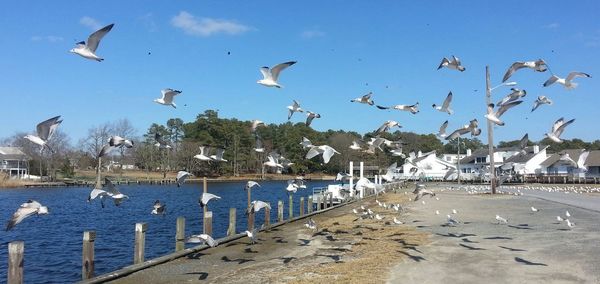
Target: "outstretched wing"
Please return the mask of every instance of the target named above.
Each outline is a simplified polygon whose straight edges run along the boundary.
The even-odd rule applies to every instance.
[[[453,95],[450,91],[443,103],[442,108],[444,109],[448,109],[450,105]]]
[[[574,78],[579,77],[583,77],[590,78],[591,76],[589,74],[581,72],[570,72],[566,78],[565,81],[572,81]]]
[[[496,115],[497,119],[498,118],[509,109],[522,103],[524,101],[511,101],[513,102],[506,103],[501,106],[500,107],[497,112]]]
[[[114,24],[110,24],[91,34],[88,39],[87,43],[87,47],[93,52],[95,52],[98,46],[101,39],[113,28]]]
[[[444,57],[441,62],[437,69],[439,70],[440,69],[445,65],[443,64],[449,64],[449,60],[448,59]]]
[[[290,62],[281,63],[274,66],[271,70],[271,75],[273,80],[276,81],[278,80],[278,77],[281,71],[282,71],[288,67],[296,63],[296,61],[288,61]]]
[[[554,83],[560,78],[555,75],[553,75],[545,82],[544,82],[543,86],[545,87],[549,86]]]
[[[40,123],[37,125],[36,129],[38,137],[45,141],[49,140],[57,126],[63,121],[61,119],[60,121],[60,116],[56,116]]]
[[[563,132],[566,127],[567,126],[571,124],[576,120],[574,119],[572,119],[568,121],[559,126],[554,133],[555,133],[556,136],[559,137],[561,136]]]
[[[513,63],[509,69],[508,69],[503,78],[502,83],[506,82],[512,75],[513,73],[522,68],[525,67],[524,62],[517,62]]]
[[[310,149],[307,153],[305,157],[307,159],[311,159],[316,156],[320,154],[321,152],[319,148],[315,146],[314,146],[310,148]]]
[[[446,135],[446,129],[448,125],[449,121],[447,119],[440,127],[438,135],[441,137],[445,137]]]
[[[325,164],[327,164],[331,158],[335,153],[338,153],[335,149],[329,146],[326,146],[323,152],[323,159]]]

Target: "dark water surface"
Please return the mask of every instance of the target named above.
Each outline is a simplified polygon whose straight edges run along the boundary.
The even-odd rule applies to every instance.
[[[146,234],[146,260],[174,252],[175,244],[176,220],[178,216],[186,217],[186,236],[202,233],[201,209],[197,202],[202,190],[201,184],[186,184],[179,188],[174,185],[167,186],[149,185],[124,185],[118,186],[122,193],[129,195],[130,200],[126,201],[119,207],[115,207],[113,201],[106,202],[106,208],[102,208],[98,199],[88,204],[86,200],[92,188],[58,188],[6,189],[0,191],[0,221],[2,228],[0,235],[0,281],[6,281],[8,256],[8,242],[19,240],[25,241],[24,270],[25,283],[67,283],[81,280],[81,261],[83,232],[87,230],[95,230],[97,234],[95,244],[95,274],[98,275],[112,271],[133,263],[134,235],[135,223],[145,222],[149,225]],[[226,235],[229,216],[229,208],[237,207],[237,232],[244,231],[246,227],[246,218],[244,212],[248,200],[244,189],[245,182],[208,183],[208,191],[223,198],[209,203],[209,208],[213,213],[213,236],[217,239]],[[261,200],[272,203],[271,220],[275,222],[277,212],[276,208],[278,199],[284,202],[284,216],[288,216],[288,198],[285,189],[287,185],[286,181],[266,181],[261,183],[262,187],[253,189],[252,200]],[[30,216],[8,233],[3,230],[5,225],[19,205],[30,199],[36,200],[49,207],[50,215]],[[308,181],[306,189],[298,191],[294,196],[294,216],[299,213],[299,197],[312,194],[312,188],[326,185],[330,183],[325,181]],[[151,216],[152,205],[156,199],[167,204],[167,216]],[[263,224],[265,213],[256,215],[256,224]]]

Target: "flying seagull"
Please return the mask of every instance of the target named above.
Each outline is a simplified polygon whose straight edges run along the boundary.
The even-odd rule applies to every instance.
[[[391,120],[389,120],[385,122],[375,131],[377,134],[388,131],[393,127],[397,127],[400,128],[402,127],[397,121]]]
[[[110,197],[109,193],[101,188],[93,188],[88,197],[87,201],[88,203],[97,198],[100,198],[102,208],[104,208],[105,207],[104,202],[104,198]]]
[[[411,105],[405,105],[399,104],[401,105],[396,105],[388,107],[377,105],[376,106],[377,108],[382,109],[393,109],[403,111],[407,111],[413,113],[411,114],[415,114],[419,112],[418,108],[419,104],[417,101],[415,104]]]
[[[442,138],[444,138],[448,136],[446,132],[447,127],[449,122],[447,119],[440,127],[440,128],[437,135],[438,136]]]
[[[255,213],[259,212],[261,209],[266,207],[267,208],[271,209],[271,207],[268,203],[258,200],[254,201],[252,201],[250,207],[247,208],[246,213],[246,214]]]
[[[254,181],[247,181],[246,186],[245,184],[244,190],[248,190],[251,189],[256,186],[261,187],[260,184]]]
[[[551,105],[553,104],[553,101],[548,98],[549,97],[543,96],[538,96],[535,102],[534,103],[533,107],[531,111],[532,112],[537,109],[540,105],[546,104]]]
[[[362,149],[361,144],[363,143],[358,141],[360,140],[353,140],[352,144],[348,147],[353,150],[360,150]]]
[[[302,142],[299,144],[301,145],[303,149],[305,149],[313,147],[312,142],[308,139],[305,137],[303,137]]]
[[[322,154],[324,163],[327,164],[332,156],[337,153],[337,154],[341,154],[338,152],[333,148],[327,145],[322,145],[320,146],[314,146],[310,148],[305,157],[306,159],[310,159],[318,155]]]
[[[500,120],[500,116],[506,112],[509,109],[523,102],[524,101],[512,101],[514,102],[507,103],[498,107],[500,108],[495,112],[494,111],[494,104],[489,104],[487,109],[487,113],[485,116],[488,120],[500,126],[502,126],[506,124],[504,122]]]
[[[517,149],[521,152],[519,153],[525,154],[525,148],[526,148],[529,141],[528,134],[527,132],[520,140],[518,145],[516,146],[518,147]]]
[[[161,90],[162,97],[158,99],[155,99],[154,102],[155,102],[162,105],[171,106],[176,109],[176,104],[173,102],[174,96],[178,95],[183,92],[182,91],[170,89],[171,88],[169,88]]]
[[[28,135],[24,136],[24,138],[40,146],[41,146],[40,153],[43,151],[44,147],[48,148],[51,152],[53,150],[46,144],[50,140],[58,126],[63,122],[60,120],[60,116],[57,116],[46,120],[38,124],[36,128],[37,135]]]
[[[356,98],[351,100],[351,102],[355,102],[360,103],[367,104],[371,106],[374,105],[374,101],[371,98],[371,96],[374,94],[371,92],[367,93],[369,94],[364,95],[361,97]]]
[[[540,59],[536,60],[538,61],[518,61],[512,64],[509,68],[505,74],[503,78],[502,83],[506,82],[513,74],[515,72],[523,68],[529,68],[535,71],[540,72],[544,72],[549,69],[548,68],[548,67],[544,60]]]
[[[217,200],[222,198],[218,196],[210,193],[204,192],[203,192],[198,202],[201,208],[202,208],[207,205],[210,200],[214,199]]]
[[[499,107],[505,104],[507,104],[511,102],[516,101],[521,98],[526,96],[526,91],[515,88],[511,88],[511,93],[505,97],[500,101],[497,104]]]
[[[255,144],[254,151],[258,153],[263,153],[265,150],[263,144],[262,138],[256,133],[255,136]]]
[[[578,84],[571,81],[578,77],[590,78],[592,77],[588,74],[581,72],[570,72],[567,76],[566,78],[561,78],[555,75],[553,75],[542,85],[545,87],[549,86],[556,82],[562,85],[567,89],[570,90],[575,88],[579,85]]]
[[[189,172],[185,171],[179,171],[176,178],[177,186],[180,187],[191,174]]]
[[[208,156],[208,151],[209,151],[208,147],[204,146],[199,146],[200,152],[201,153],[196,155],[193,157],[202,161],[211,161],[212,159],[212,158]]]
[[[225,149],[219,148],[217,150],[216,148],[216,153],[215,155],[211,155],[210,157],[213,161],[222,162],[227,162],[227,160],[222,158],[224,157],[223,156]]]
[[[216,247],[218,244],[219,243],[210,236],[211,235],[205,234],[200,234],[198,235],[191,235],[190,237],[186,238],[186,243],[205,243],[211,247]]]
[[[257,81],[258,84],[268,87],[272,87],[281,88],[277,81],[281,71],[290,66],[296,63],[296,61],[291,61],[279,64],[278,64],[271,68],[267,67],[261,67],[260,70],[263,76],[263,79]]]
[[[284,168],[283,165],[282,165],[277,161],[273,155],[268,155],[267,157],[267,161],[262,164],[264,165],[273,168]]]
[[[293,104],[289,106],[287,106],[288,112],[288,120],[290,120],[292,116],[295,112],[303,112],[305,111],[301,108],[299,103],[295,100],[293,100]]]
[[[449,115],[453,114],[453,110],[451,109],[450,108],[450,104],[452,100],[453,95],[452,92],[449,92],[449,93],[441,106],[438,106],[435,104],[432,105],[433,108],[439,111],[448,113]]]
[[[452,58],[452,60],[447,59],[449,58],[444,57],[441,62],[437,69],[441,69],[442,67],[446,67],[450,69],[457,70],[462,72],[466,70],[466,68],[465,67],[461,65],[461,63],[459,59],[453,55]]]
[[[114,24],[110,24],[91,34],[88,38],[87,44],[83,41],[77,43],[75,48],[71,49],[70,52],[77,54],[83,57],[91,60],[95,60],[99,62],[103,61],[104,59],[97,56],[95,53],[102,38],[113,28]]]
[[[34,214],[41,215],[45,215],[49,213],[48,208],[40,203],[36,201],[32,200],[28,200],[27,202],[20,205],[20,206],[12,216],[12,217],[7,224],[6,231],[9,231],[26,218]]]
[[[565,153],[560,156],[559,160],[562,161],[566,162],[573,166],[573,167],[587,171],[587,166],[585,166],[585,162],[588,157],[590,152],[583,150],[585,151],[581,152],[577,160],[578,161],[573,160],[568,153]]]
[[[126,195],[121,193],[108,178],[105,178],[105,182],[104,186],[105,190],[108,194],[109,197],[113,199],[115,206],[119,206],[125,199],[129,199],[130,198]]]
[[[259,120],[252,120],[251,123],[252,123],[251,128],[252,133],[256,133],[255,132],[258,126],[265,126],[264,122]]]
[[[151,214],[156,215],[162,215],[166,214],[166,205],[158,200],[156,200],[153,206],[153,211],[152,209]]]
[[[457,129],[450,134],[451,135],[446,136],[445,140],[452,140],[458,138],[458,137],[470,132],[471,130],[469,126],[470,125],[464,125],[464,126]]]
[[[132,148],[134,144],[134,142],[130,140],[123,138],[119,136],[111,136],[109,140],[109,145],[113,147],[121,147]]]
[[[563,142],[560,138],[566,127],[571,124],[576,120],[572,119],[566,122],[565,123],[564,118],[561,117],[554,123],[550,132],[545,134],[546,137],[557,143],[561,143]]]
[[[166,140],[163,139],[163,135],[159,134],[161,133],[156,132],[155,135],[155,139],[156,141],[155,146],[161,149],[170,149],[171,147]]]
[[[253,231],[249,231],[247,230],[244,232],[250,240],[252,245],[257,243],[257,238],[258,228],[255,228],[251,230]]]
[[[321,116],[320,114],[309,111],[307,111],[307,113],[306,126],[310,126],[313,120],[313,119],[317,118],[321,118]]]
[[[434,197],[436,195],[435,193],[431,191],[426,189],[424,184],[418,183],[420,184],[417,184],[415,189],[412,194],[416,194],[416,196],[414,200],[415,201],[419,200],[421,198],[426,195],[430,195],[430,197]]]

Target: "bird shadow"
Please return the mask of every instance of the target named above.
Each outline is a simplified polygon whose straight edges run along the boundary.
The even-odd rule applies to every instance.
[[[475,247],[463,244],[458,244],[461,246],[470,250],[485,250],[487,249]]]
[[[403,245],[403,248],[412,250],[422,254],[423,252],[416,248],[418,247],[414,246],[405,245],[404,247]]]
[[[198,259],[205,255],[206,255],[206,254],[199,252],[195,252],[197,253],[192,253],[188,255],[187,256],[188,259]]]
[[[532,230],[532,228],[526,227],[517,226],[513,225],[507,225],[507,227],[518,229],[523,230]]]
[[[560,228],[556,230],[560,231],[572,231],[570,229],[562,228]]]
[[[247,253],[258,253],[258,251],[253,251],[251,247],[249,247],[245,249],[244,252]]]
[[[278,239],[277,238],[276,243],[287,243],[289,242],[283,239]]]
[[[361,232],[356,232],[354,235],[359,236],[364,234]]]
[[[436,233],[436,235],[444,237],[461,238],[474,236],[478,236],[476,234],[472,234],[464,233],[456,234],[452,233],[444,234]]]
[[[513,240],[513,238],[509,237],[497,236],[493,236],[495,237],[487,237],[483,239],[492,240]]]
[[[528,250],[522,249],[513,248],[502,246],[498,246],[501,248],[508,250],[512,252],[521,252],[526,251]]]
[[[205,280],[207,279],[209,274],[206,272],[189,272],[184,274],[189,275],[195,275],[193,274],[199,275],[198,281],[199,280]]]
[[[402,236],[406,234],[404,233],[396,233],[392,234],[387,236],[387,237]]]
[[[293,260],[298,259],[295,257],[283,257],[279,258],[282,259],[284,264],[288,264],[289,263]]]
[[[418,225],[420,226],[416,226],[416,228],[427,228],[431,226],[426,225]]]
[[[338,222],[334,222],[333,225],[340,225],[340,223]]]
[[[416,262],[420,262],[424,260],[427,260],[423,257],[415,255],[411,255],[410,253],[402,251],[398,251],[398,252],[407,256],[412,260]]]
[[[319,254],[314,255],[317,256],[326,257],[331,259],[336,263],[343,263],[343,262],[340,255],[331,255]],[[324,264],[328,264],[326,263],[321,263]]]
[[[327,237],[326,235],[326,240],[333,242],[333,241],[337,241],[339,239],[334,238],[332,235],[328,235]]]
[[[526,265],[539,266],[548,266],[547,264],[541,263],[532,262],[519,257],[516,257],[514,258],[516,262],[522,263]]]
[[[417,223],[422,222],[424,221],[418,220],[413,220],[412,223]]]
[[[318,250],[330,251],[347,252],[351,252],[352,250],[347,248],[343,248],[339,247],[341,248],[321,248]]]
[[[254,261],[256,260],[250,259],[245,259],[241,258],[235,259],[230,259],[226,256],[223,256],[221,259],[222,261],[227,262],[238,262],[238,264],[242,264],[248,262]]]
[[[478,243],[480,242],[470,240],[467,238],[463,238],[462,241],[468,243]]]
[[[333,232],[336,234],[347,234],[350,232],[343,230],[339,230],[339,229]]]
[[[297,245],[299,246],[308,246],[310,244],[311,240],[303,239],[297,239],[301,242],[303,243],[299,244]]]

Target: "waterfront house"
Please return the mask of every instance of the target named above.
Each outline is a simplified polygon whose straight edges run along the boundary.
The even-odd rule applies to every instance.
[[[591,151],[584,164],[587,168],[586,177],[600,177],[600,150],[594,150],[592,151]]]
[[[21,148],[17,147],[0,147],[0,172],[4,172],[11,178],[21,178],[28,175],[28,165],[29,157],[23,152]]]
[[[489,168],[490,164],[490,159],[489,152],[488,148],[483,148],[475,151],[460,160],[461,179],[473,179],[476,177],[484,177]],[[494,157],[494,167],[496,168],[500,166],[505,163],[505,160],[519,153],[519,151],[514,148],[496,148],[493,153]]]
[[[512,171],[518,175],[523,175],[540,174],[543,168],[541,164],[547,159],[547,155],[546,151],[548,146],[543,147],[540,151],[539,145],[535,145],[530,147],[525,147],[524,152],[520,152],[506,159],[504,162],[512,166]]]

